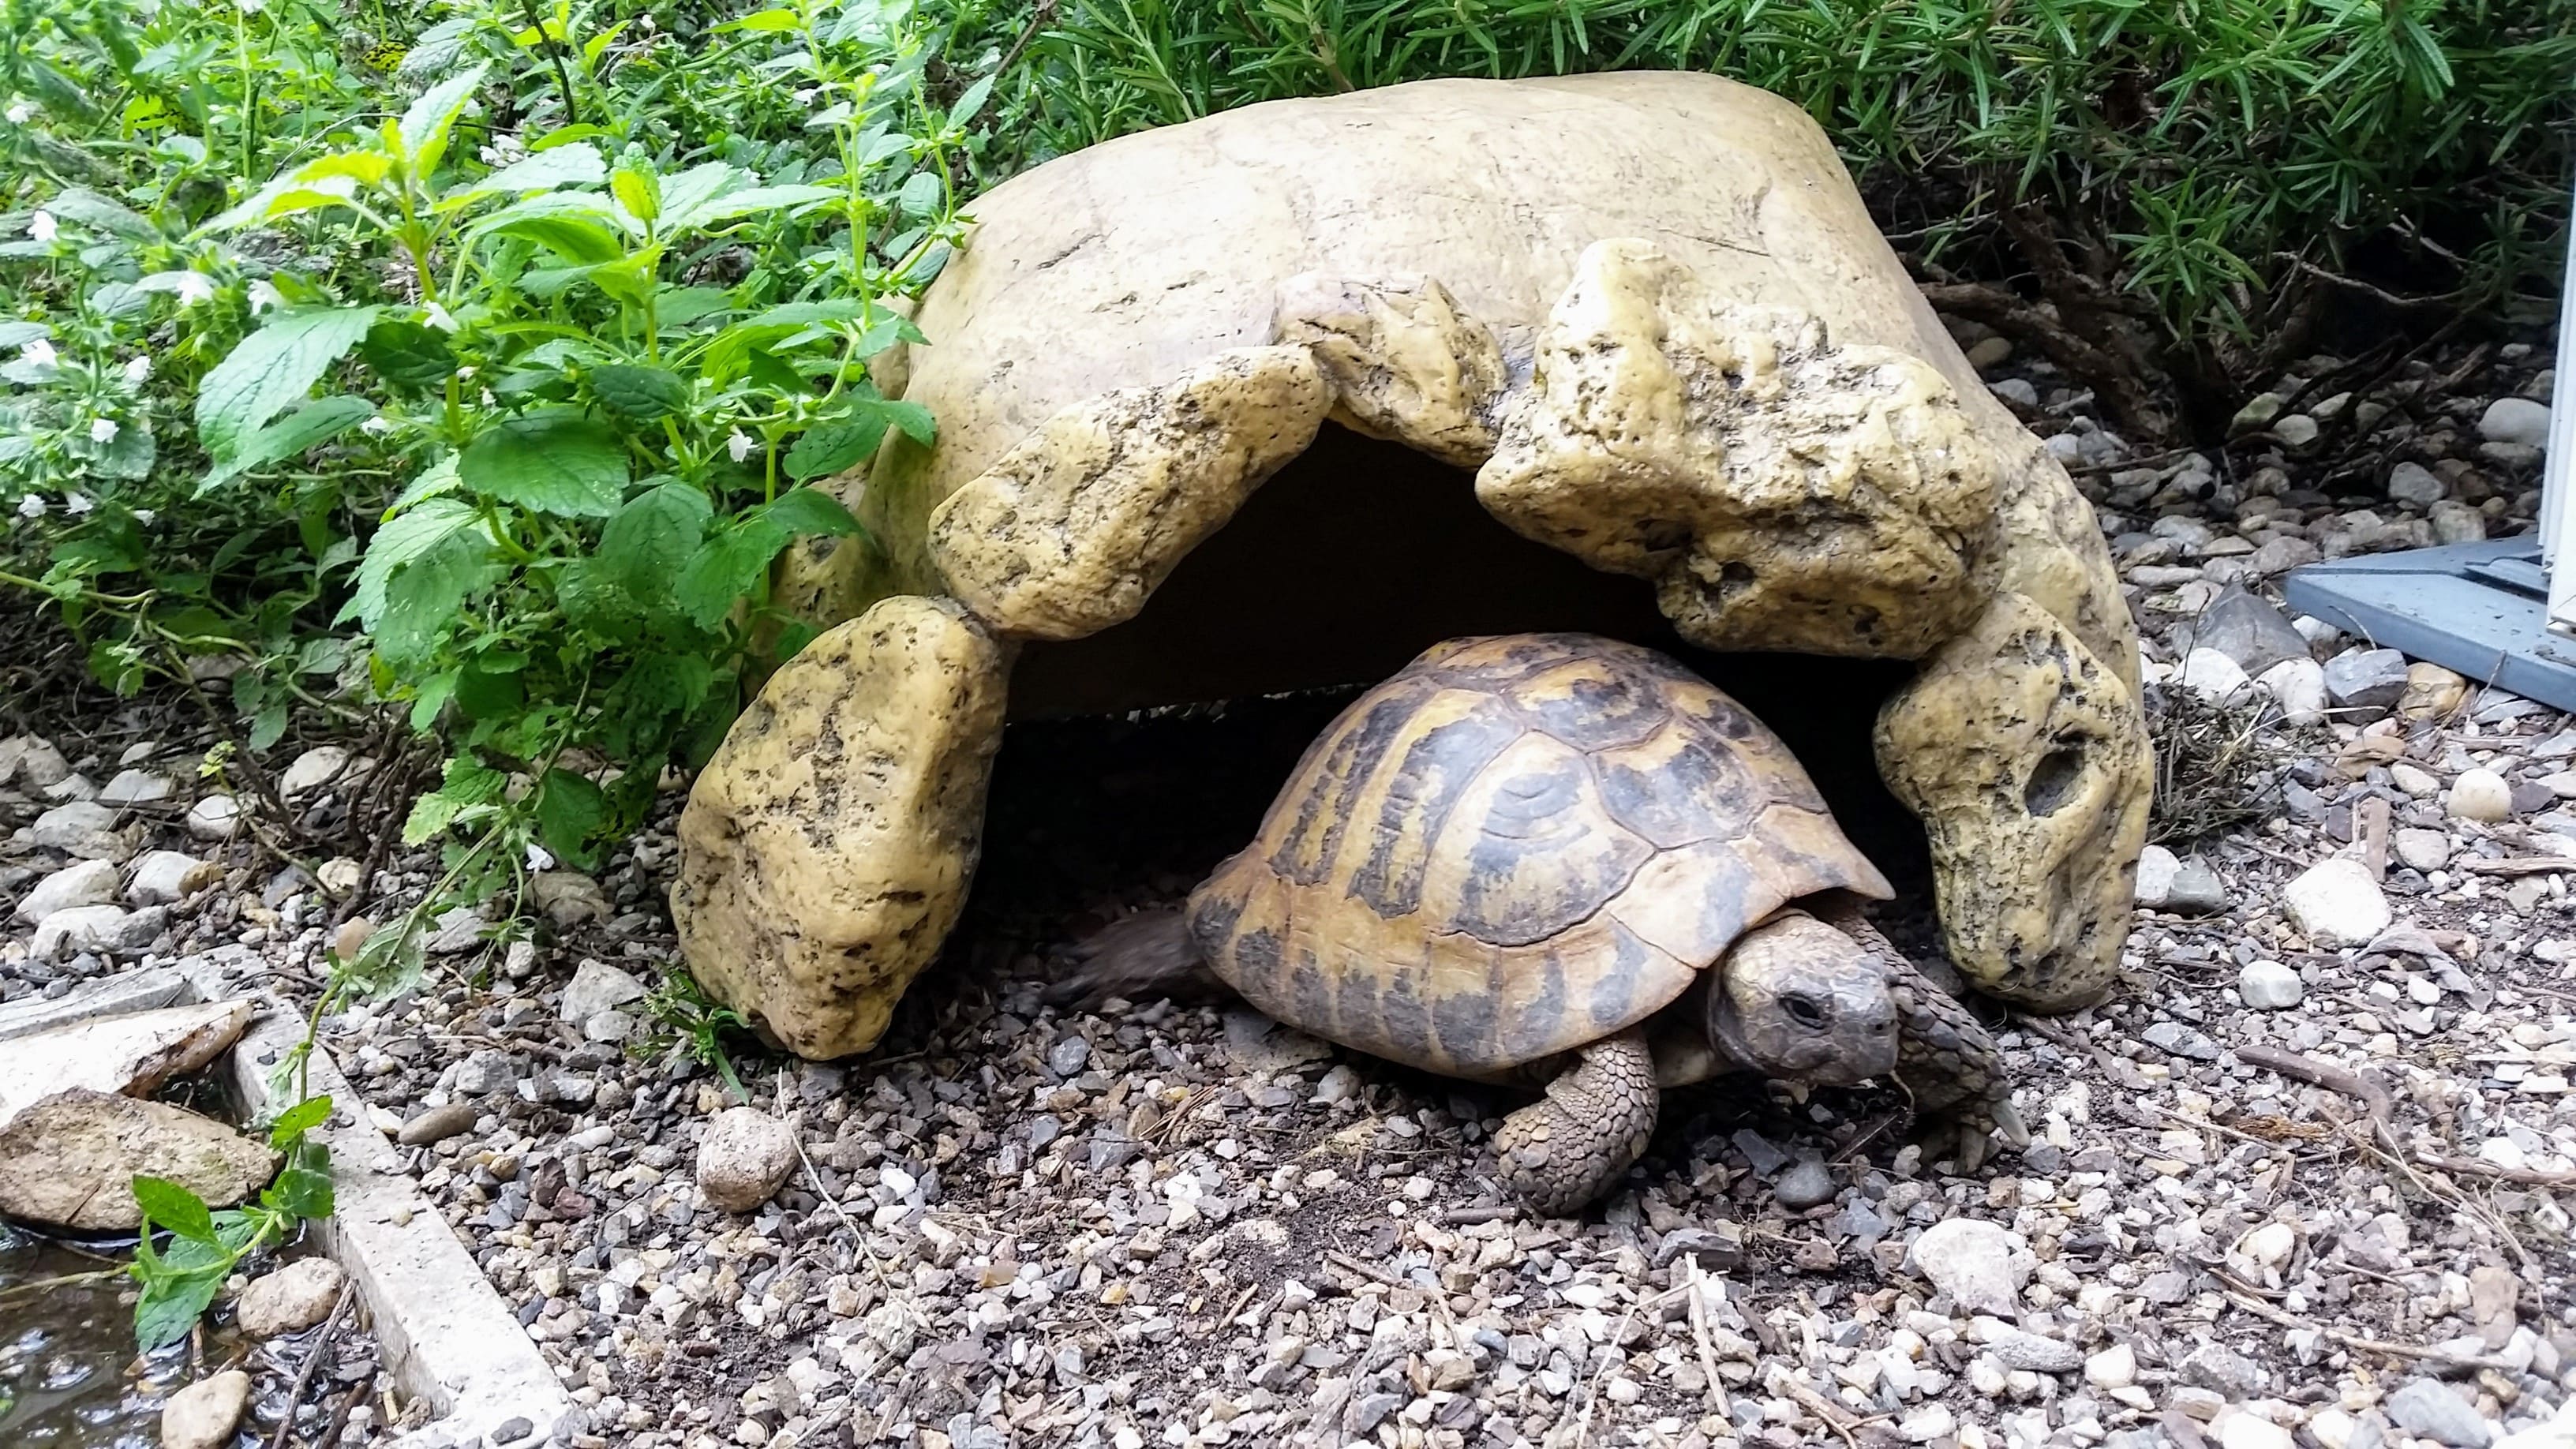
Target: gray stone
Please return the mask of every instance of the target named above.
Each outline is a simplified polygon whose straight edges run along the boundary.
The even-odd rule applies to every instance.
[[[2274,423],[2272,431],[2284,444],[2294,448],[2303,448],[2315,442],[2320,433],[2320,424],[2313,418],[2304,414],[2292,414],[2280,418]]]
[[[2496,1426],[2462,1398],[2436,1380],[2418,1378],[2408,1383],[2387,1398],[2382,1406],[2390,1419],[2407,1432],[2458,1449],[2483,1449],[2496,1438]]]
[[[472,1103],[452,1102],[446,1105],[430,1108],[416,1115],[402,1125],[395,1137],[398,1143],[409,1146],[431,1145],[471,1130],[479,1113]]]
[[[2487,442],[2539,449],[2547,447],[2551,421],[2551,408],[2538,402],[2518,397],[2503,397],[2490,403],[2478,423],[2480,436]]]
[[[2328,700],[2322,665],[2304,655],[2281,661],[2260,674],[2256,682],[2267,691],[2281,710],[2283,723],[2298,728],[2311,728],[2324,723]]]
[[[2179,860],[2164,846],[2150,844],[2141,851],[2136,872],[2135,901],[2143,909],[2159,910],[2164,908],[2180,866]]]
[[[2421,873],[2428,873],[2445,865],[2451,856],[2448,836],[2443,831],[2417,828],[2406,828],[2395,831],[2392,839],[2393,851],[2400,863]]]
[[[195,838],[211,841],[229,840],[240,828],[242,812],[237,801],[231,795],[215,794],[200,799],[189,811],[184,822],[186,830]]]
[[[2448,489],[2441,479],[2429,469],[2413,461],[2400,461],[2392,470],[2387,483],[2387,493],[2392,501],[2428,508],[2447,497]]]
[[[464,1095],[481,1095],[509,1089],[524,1072],[524,1063],[517,1056],[487,1049],[474,1051],[458,1064],[453,1081],[454,1089]]]
[[[2037,1263],[2025,1240],[1997,1224],[1979,1219],[1951,1218],[1927,1227],[1910,1248],[1908,1260],[1914,1269],[1949,1297],[1958,1312],[2017,1315],[2020,1292]]]
[[[2404,655],[2395,649],[2355,648],[2335,656],[2324,664],[2324,681],[2328,694],[2335,704],[2348,708],[2385,710],[2392,707],[2403,697],[2407,683],[2407,662]]]
[[[72,773],[70,764],[50,742],[36,736],[17,736],[0,742],[0,785],[13,779],[39,790],[63,780]]]
[[[616,967],[594,959],[583,959],[564,989],[561,1000],[561,1019],[576,1025],[584,1024],[601,1013],[642,1000],[648,993],[647,988],[632,975]]]
[[[1819,1159],[1807,1158],[1799,1161],[1780,1177],[1774,1187],[1775,1198],[1783,1208],[1793,1212],[1803,1211],[1833,1200],[1839,1191],[1830,1169]]]
[[[170,798],[175,792],[175,785],[164,775],[136,769],[127,769],[119,772],[100,791],[98,797],[103,803],[121,806],[156,803]]]
[[[160,1421],[161,1449],[219,1449],[231,1443],[249,1405],[252,1385],[247,1373],[234,1368],[179,1389],[164,1403]]]
[[[1789,1155],[1751,1128],[1743,1128],[1733,1134],[1731,1141],[1745,1157],[1756,1174],[1766,1176],[1776,1173],[1790,1161]]]
[[[2039,1335],[2025,1332],[2009,1332],[1987,1345],[1987,1350],[2008,1369],[2051,1374],[2074,1372],[2083,1366],[2084,1357],[2080,1350],[2069,1344]]]
[[[2223,1344],[2204,1343],[2185,1356],[2176,1367],[2176,1376],[2183,1384],[2208,1390],[2234,1401],[2251,1397],[2263,1386],[2265,1372],[2248,1357]]]
[[[2178,677],[2179,684],[2214,701],[2242,701],[2253,689],[2252,681],[2243,668],[2227,655],[2213,648],[2195,647],[2188,652]]]
[[[586,1039],[605,1044],[621,1043],[633,1036],[640,1025],[634,1016],[622,1010],[612,1009],[595,1014],[582,1023],[582,1031]]]
[[[700,1139],[697,1161],[697,1182],[710,1203],[729,1212],[749,1212],[763,1205],[779,1190],[798,1163],[798,1146],[791,1126],[753,1107],[728,1108],[709,1122]]]
[[[133,865],[124,895],[128,903],[139,906],[176,903],[221,879],[223,868],[178,851],[157,850],[144,853]]]
[[[344,1273],[328,1257],[305,1257],[250,1282],[236,1302],[236,1325],[250,1338],[265,1339],[311,1327],[327,1318],[347,1281]]]
[[[36,846],[60,850],[79,857],[120,861],[132,854],[132,843],[116,829],[118,811],[93,801],[72,801],[45,811],[30,825],[27,839]]]
[[[542,914],[558,928],[566,928],[592,921],[604,921],[613,914],[612,904],[596,880],[578,871],[553,870],[538,873],[531,878],[530,887]]]
[[[1069,1032],[1057,1039],[1049,1049],[1047,1059],[1050,1070],[1059,1078],[1069,1078],[1081,1073],[1088,1061],[1090,1049],[1087,1039],[1077,1033]]]
[[[335,745],[322,745],[307,750],[290,763],[279,779],[278,790],[282,797],[291,799],[314,791],[340,777],[349,767],[353,756],[347,748]]]
[[[2232,904],[2226,886],[2216,871],[2200,858],[2192,857],[2182,861],[2168,890],[2165,909],[2173,913],[2188,916],[2206,916],[2225,912]]]
[[[15,915],[21,921],[40,922],[52,914],[72,908],[113,903],[117,896],[119,872],[115,863],[104,860],[86,860],[47,875],[16,904]]]
[[[2446,545],[2480,542],[2487,538],[2489,525],[2485,514],[2478,509],[2457,501],[2447,499],[2432,505],[2429,518],[2437,542]]]
[[[2232,437],[2261,430],[2279,416],[2286,399],[2276,394],[2261,393],[2248,400],[2230,420],[2228,432]]]
[[[2512,812],[2512,790],[2505,780],[2493,771],[2481,768],[2472,768],[2461,773],[2454,781],[2444,800],[2445,812],[2454,818],[2492,824],[2508,819]]]
[[[32,956],[45,960],[60,959],[83,952],[109,953],[117,949],[126,940],[129,917],[127,910],[114,905],[89,905],[53,911],[38,924],[28,947]]]
[[[2292,922],[2305,935],[2325,949],[2362,946],[2386,929],[2394,917],[2384,893],[2362,862],[2346,857],[2335,857],[2310,868],[2283,888],[2283,903]]]
[[[2260,960],[2247,964],[2240,973],[2237,986],[2240,999],[2248,1008],[2264,1010],[2282,1010],[2297,1006],[2304,997],[2305,985],[2298,974],[2279,962]]]

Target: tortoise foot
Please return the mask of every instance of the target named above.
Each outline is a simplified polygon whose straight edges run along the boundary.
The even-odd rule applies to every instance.
[[[1509,1115],[1496,1139],[1503,1186],[1522,1205],[1543,1216],[1571,1216],[1608,1191],[1644,1151],[1652,1135],[1658,1104],[1655,1066],[1643,1032],[1631,1029],[1583,1048],[1580,1062],[1551,1081],[1542,1100]]]

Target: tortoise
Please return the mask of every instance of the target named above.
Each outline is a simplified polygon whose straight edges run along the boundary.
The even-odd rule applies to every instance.
[[[1980,1162],[1991,1130],[2024,1143],[1988,1033],[1869,924],[1858,907],[1893,895],[1882,873],[1844,837],[1811,781],[1779,738],[1725,694],[1656,651],[1590,634],[1521,634],[1442,642],[1351,704],[1307,750],[1248,847],[1222,863],[1178,911],[1130,918],[1086,942],[1079,966],[1049,992],[1058,1000],[1151,995],[1208,973],[1272,1017],[1355,1050],[1448,1076],[1545,1087],[1543,1099],[1510,1115],[1495,1141],[1504,1188],[1540,1213],[1571,1213],[1606,1192],[1647,1147],[1662,1089],[1739,1071],[1819,1086],[1893,1074],[1923,1113],[1943,1114],[1968,1169]]]

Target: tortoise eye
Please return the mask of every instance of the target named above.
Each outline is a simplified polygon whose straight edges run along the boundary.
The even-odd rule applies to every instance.
[[[1804,1028],[1820,1029],[1826,1025],[1827,1014],[1822,1004],[1815,998],[1803,993],[1784,993],[1780,999],[1782,1007],[1794,1021]]]

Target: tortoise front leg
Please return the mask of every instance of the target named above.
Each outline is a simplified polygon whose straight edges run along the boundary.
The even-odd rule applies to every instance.
[[[1899,1051],[1894,1076],[1906,1090],[1925,1129],[1918,1134],[1928,1160],[1955,1159],[1962,1173],[1975,1171],[1988,1157],[1992,1135],[2019,1149],[2031,1139],[2012,1102],[1997,1043],[1963,1003],[1936,985],[1854,907],[1837,913],[1833,923],[1859,940],[1883,961],[1899,1021]]]
[[[1646,1149],[1655,1123],[1659,1101],[1655,1065],[1643,1030],[1631,1029],[1584,1047],[1579,1062],[1550,1081],[1542,1100],[1509,1115],[1496,1138],[1503,1186],[1530,1210],[1545,1216],[1570,1216],[1609,1190]]]

